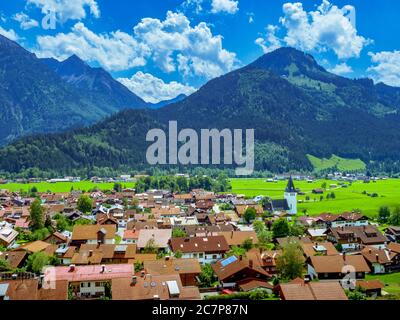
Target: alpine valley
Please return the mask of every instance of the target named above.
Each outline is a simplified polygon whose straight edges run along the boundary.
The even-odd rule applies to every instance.
[[[148,167],[145,157],[147,147],[146,134],[150,128],[168,128],[168,121],[177,121],[179,128],[255,129],[256,145],[255,153],[257,170],[268,170],[272,172],[283,172],[291,170],[314,170],[308,155],[326,159],[334,155],[348,159],[358,159],[365,163],[369,170],[384,172],[400,172],[400,88],[391,87],[381,83],[375,84],[371,79],[350,79],[332,74],[319,65],[312,56],[291,48],[282,48],[261,57],[251,64],[210,81],[189,97],[179,97],[171,103],[156,109],[139,98],[101,69],[92,68],[75,56],[62,62],[51,59],[41,60],[14,43],[2,37],[0,41],[0,103],[3,111],[0,120],[0,142],[9,144],[0,150],[0,168],[5,172],[16,173],[33,168],[60,174],[72,173],[94,167],[103,168],[140,170]]]

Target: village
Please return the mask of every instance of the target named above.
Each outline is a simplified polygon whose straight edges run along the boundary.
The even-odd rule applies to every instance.
[[[86,192],[75,190],[63,193],[38,192],[34,190],[29,194],[2,190],[0,196],[0,300],[227,300],[340,300],[399,299],[379,277],[400,274],[400,226],[383,226],[361,213],[349,211],[338,215],[325,212],[313,216],[298,211],[296,180],[290,176],[279,200],[265,197],[248,198],[232,193],[222,193],[193,188],[186,193],[154,189],[139,193],[133,188],[118,187],[108,192],[97,190]]]

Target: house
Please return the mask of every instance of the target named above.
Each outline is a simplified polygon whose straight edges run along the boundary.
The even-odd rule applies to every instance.
[[[281,250],[260,250],[256,248],[254,248],[247,252],[246,257],[255,261],[267,272],[270,274],[276,274],[277,270],[276,268],[277,264],[277,260],[279,256],[282,252]]]
[[[320,255],[320,256],[339,255],[340,253],[338,252],[333,244],[329,242],[315,242],[313,243],[301,243],[301,246],[303,250],[305,257],[307,258],[311,256],[315,256]]]
[[[384,248],[387,242],[389,242],[388,238],[381,233],[376,226],[370,225],[365,225],[363,226],[354,226],[331,228],[327,230],[327,239],[332,242],[336,245],[340,245],[344,252],[361,250],[364,246],[372,246],[378,249],[380,248]]]
[[[172,236],[172,230],[170,229],[141,229],[139,235],[137,245],[138,250],[143,250],[146,246],[152,242],[154,246],[160,250],[164,251],[168,251],[169,249],[168,243]]]
[[[5,225],[6,226],[0,226],[0,246],[2,246],[6,248],[12,247],[15,243],[18,235],[19,233],[15,230],[10,227]]]
[[[197,283],[196,278],[200,275],[201,271],[201,267],[197,259],[177,259],[169,257],[165,257],[164,259],[158,260],[150,260],[144,261],[144,270],[146,274],[157,275],[165,275],[178,274],[180,277],[183,286],[195,286]]]
[[[373,247],[368,247],[364,248],[361,252],[371,269],[374,274],[380,274],[392,272],[400,270],[400,244],[394,243],[389,243],[386,248],[382,249],[377,249]]]
[[[346,212],[348,213],[343,213],[338,215],[329,213],[324,213],[314,218],[319,220],[319,224],[324,223],[324,227],[328,229],[329,228],[347,227],[351,227],[368,226],[369,224],[368,217],[358,213],[350,212]]]
[[[206,237],[177,238],[171,238],[170,243],[171,248],[174,253],[178,252],[182,252],[182,258],[192,258],[197,259],[202,264],[213,263],[220,259],[222,259],[225,253],[229,250],[229,246],[224,236],[210,236]]]
[[[140,231],[135,228],[132,230],[125,230],[123,235],[122,242],[122,243],[131,244],[137,244],[137,242],[139,237],[139,233]]]
[[[400,242],[400,227],[395,226],[391,226],[385,229],[385,236],[391,241],[396,242]]]
[[[340,280],[344,278],[349,272],[354,273],[354,277],[358,279],[364,279],[366,273],[370,272],[370,268],[362,255],[350,255],[344,254],[342,255],[318,256],[311,256],[306,260],[308,267],[308,275],[312,278],[310,279],[329,280],[336,279]]]
[[[238,281],[237,282],[237,287],[238,287],[240,291],[247,292],[259,289],[268,290],[271,294],[273,291],[273,285],[272,285],[266,281],[255,278],[249,278]]]
[[[228,223],[228,224],[209,225],[199,226],[184,226],[183,230],[184,230],[189,237],[198,237],[210,235],[217,235],[218,232],[230,232],[235,230],[235,228],[232,224]]]
[[[271,275],[263,269],[260,265],[257,260],[250,259],[239,257],[234,256],[230,256],[230,257],[220,260],[211,266],[213,270],[221,284],[225,288],[237,288],[237,282],[246,279],[269,280],[271,277]]]
[[[115,240],[116,231],[116,227],[113,223],[112,225],[76,225],[73,230],[72,234],[71,245],[79,246],[82,244],[113,244]]]
[[[190,286],[187,287],[183,286],[179,275],[175,274],[165,275],[157,275],[145,274],[142,276],[121,277],[112,279],[112,299],[115,300],[164,300],[200,300],[200,293],[198,287]]]
[[[60,261],[62,265],[70,265],[73,257],[76,252],[78,248],[74,246],[70,246],[65,244],[61,244],[55,251],[55,254],[54,254]]]
[[[264,210],[261,205],[256,205],[258,204],[253,205],[243,204],[239,204],[235,205],[235,210],[238,216],[241,217],[243,216],[247,209],[251,208],[255,209],[258,216],[260,216],[263,214]]]
[[[99,265],[77,266],[74,265],[66,266],[51,267],[50,273],[45,270],[44,275],[48,274],[55,281],[67,281],[72,294],[76,299],[95,298],[99,298],[104,297],[107,293],[107,284],[111,284],[111,280],[118,278],[131,278],[134,272],[132,264],[113,264],[109,265]]]
[[[156,207],[151,209],[151,213],[160,217],[161,218],[174,218],[172,217],[179,218],[180,216],[181,210],[179,207],[173,206],[158,206]]]
[[[59,245],[61,244],[65,244],[67,243],[69,239],[64,235],[61,233],[56,231],[43,240],[43,241],[51,244],[55,244]]]
[[[360,280],[356,282],[356,288],[360,289],[363,292],[368,296],[381,296],[382,294],[382,289],[384,289],[385,285],[379,280],[377,279],[373,279],[375,280]]]
[[[53,248],[58,246],[56,246],[51,244],[50,243],[38,240],[39,241],[35,241],[24,244],[13,250],[16,251],[24,251],[28,253],[29,254],[31,254],[39,252],[44,252],[49,249],[51,250],[49,251],[53,251]],[[48,253],[50,252],[48,251],[47,251]]]
[[[68,300],[68,281],[54,281],[52,286],[46,286],[41,279],[35,279],[29,278],[27,279],[12,279],[4,280],[0,281],[0,300],[23,300],[27,301],[40,300]]]
[[[118,226],[119,223],[117,219],[111,215],[107,213],[108,214],[103,214],[101,213],[96,215],[96,220],[98,225],[114,225]]]
[[[292,300],[296,301],[305,300],[333,300],[337,301],[344,300],[348,300],[348,299],[344,291],[339,282],[309,282],[302,279],[297,279],[285,284],[280,284],[277,289],[282,300]]]
[[[221,236],[224,236],[227,242],[230,247],[235,246],[242,246],[243,242],[247,240],[251,240],[253,244],[257,244],[258,240],[257,235],[255,231],[229,231],[227,232],[218,232],[217,234]]]
[[[2,259],[6,261],[10,267],[14,269],[22,267],[28,256],[27,252],[21,251],[9,251],[1,252],[0,250],[0,259]]]

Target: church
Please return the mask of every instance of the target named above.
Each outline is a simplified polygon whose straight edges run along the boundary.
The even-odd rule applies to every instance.
[[[278,199],[272,200],[268,203],[266,208],[263,208],[273,213],[280,213],[285,212],[290,215],[296,215],[297,213],[297,191],[294,185],[294,183],[292,177],[290,177],[288,181],[288,183],[284,192],[284,198],[282,199]]]

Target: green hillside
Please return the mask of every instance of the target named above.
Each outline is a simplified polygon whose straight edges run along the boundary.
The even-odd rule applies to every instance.
[[[347,159],[334,155],[332,155],[329,159],[325,158],[318,158],[314,156],[308,154],[307,157],[311,163],[314,168],[314,171],[319,172],[325,170],[332,169],[336,169],[340,171],[353,171],[351,172],[360,171],[365,171],[366,165],[362,160],[358,159]]]

